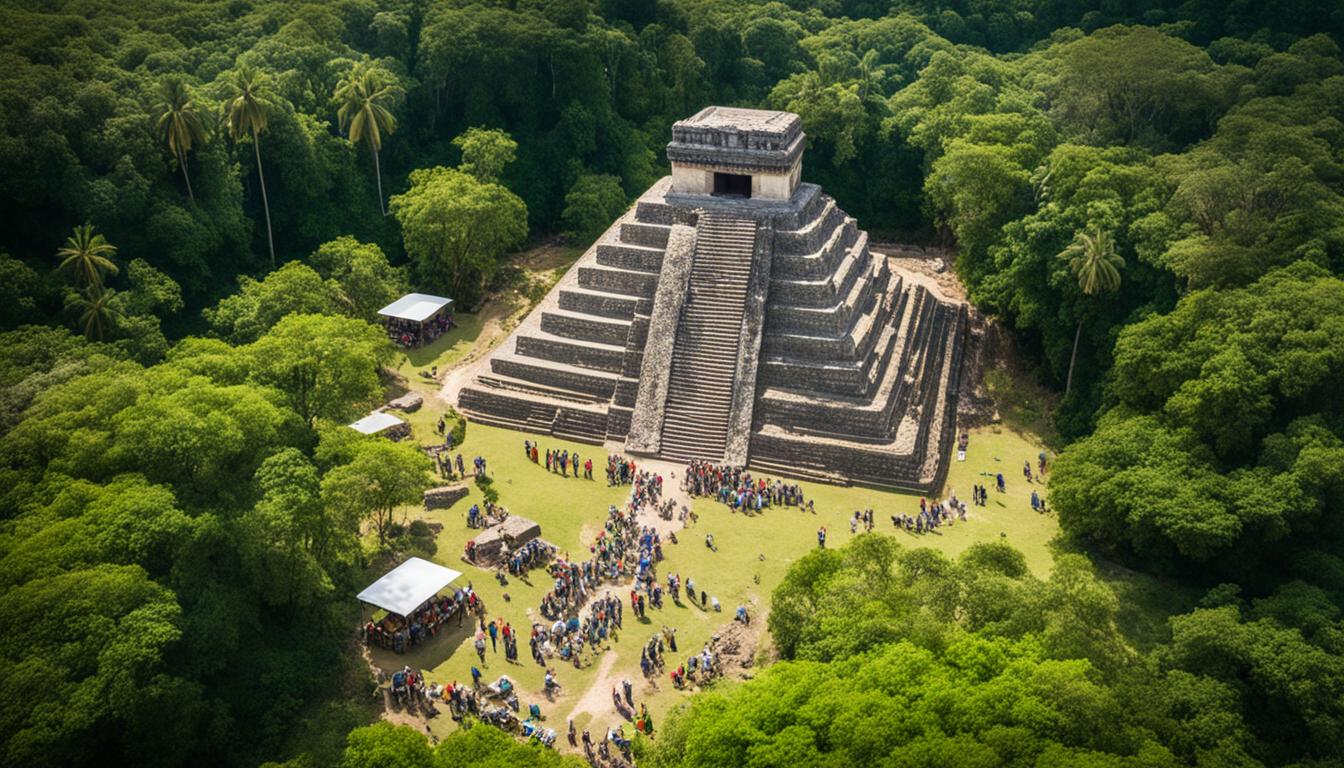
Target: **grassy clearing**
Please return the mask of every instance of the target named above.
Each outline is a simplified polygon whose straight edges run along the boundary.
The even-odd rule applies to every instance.
[[[918,497],[869,489],[804,484],[805,492],[816,501],[816,515],[785,507],[751,517],[730,513],[726,507],[702,498],[694,504],[700,522],[679,535],[680,545],[667,545],[659,576],[676,571],[719,600],[725,611],[718,615],[686,604],[649,612],[650,622],[640,626],[627,613],[626,630],[612,646],[609,679],[631,678],[658,722],[688,694],[675,691],[665,677],[644,684],[638,667],[640,644],[664,624],[677,629],[681,658],[702,646],[718,628],[728,623],[737,604],[748,604],[759,617],[791,562],[815,546],[818,526],[829,527],[828,546],[841,546],[851,538],[847,521],[855,509],[874,508],[880,535],[895,535],[908,546],[930,546],[954,556],[976,542],[1006,538],[1023,550],[1033,571],[1045,576],[1051,563],[1048,542],[1056,535],[1055,519],[1030,510],[1030,487],[1020,478],[1021,462],[1034,459],[1041,448],[1027,438],[1009,430],[973,432],[966,462],[953,462],[948,487],[967,497],[973,482],[993,483],[979,473],[1004,471],[1009,492],[991,495],[989,507],[972,509],[968,520],[924,537],[893,530],[889,518],[894,512],[918,509]],[[590,481],[553,475],[523,457],[523,439],[538,440],[545,447],[575,451],[601,465],[606,455],[600,448],[472,424],[460,449],[467,461],[477,455],[485,456],[502,504],[517,514],[539,521],[546,539],[579,558],[604,522],[608,505],[625,503],[628,488],[607,488],[604,479]],[[448,510],[404,509],[407,519],[418,517],[443,524],[435,560],[461,571],[487,602],[491,616],[501,616],[518,628],[529,628],[548,583],[541,571],[528,583],[512,579],[502,588],[491,573],[467,564],[460,556],[473,531],[465,527],[466,509],[483,499],[474,484],[468,497]],[[599,679],[599,664],[558,669],[564,692],[552,703],[540,698],[543,670],[530,662],[524,644],[521,665],[507,664],[500,653],[487,652],[485,679],[507,673],[521,688],[523,705],[537,700],[553,726],[562,727],[580,698]],[[451,631],[404,655],[375,652],[375,661],[389,670],[407,664],[427,670],[431,681],[469,681],[471,665],[476,664],[470,625]],[[440,411],[430,403],[410,418],[417,438],[429,443]],[[429,727],[439,735],[455,726],[449,718],[437,718]],[[599,729],[614,721],[615,714],[603,714],[591,726]],[[705,533],[714,533],[718,552],[704,546]],[[585,714],[575,720],[580,729],[594,719]]]
[[[397,374],[409,381],[419,381],[421,372],[429,372],[433,366],[445,369],[462,359],[472,349],[480,335],[483,327],[483,315],[479,313],[456,313],[454,317],[456,325],[433,342],[420,348],[405,351],[396,370]],[[428,384],[420,389],[432,389]]]
[[[755,628],[761,631],[770,596],[791,563],[815,546],[818,526],[828,526],[828,546],[840,547],[852,538],[847,521],[856,509],[875,509],[878,535],[893,535],[909,547],[928,546],[954,556],[975,543],[1005,538],[1023,551],[1033,572],[1048,575],[1056,519],[1030,510],[1029,494],[1043,485],[1028,485],[1020,475],[1023,461],[1035,462],[1043,441],[1006,426],[974,430],[965,462],[952,461],[946,489],[968,499],[972,484],[993,485],[992,475],[1002,471],[1008,483],[1005,495],[991,491],[988,507],[970,509],[968,520],[923,537],[895,530],[889,516],[919,509],[917,495],[803,483],[805,493],[815,501],[816,515],[788,508],[770,510],[758,516],[743,516],[707,499],[694,502],[699,522],[679,535],[680,544],[666,543],[658,574],[678,573],[720,601],[725,612],[716,615],[687,603],[649,611],[649,622],[640,625],[627,611],[625,631],[586,668],[557,667],[563,691],[552,703],[541,696],[543,670],[529,660],[525,641],[520,644],[521,664],[507,664],[501,652],[488,651],[483,671],[486,681],[507,673],[518,685],[523,706],[536,700],[552,726],[560,730],[605,670],[597,716],[585,711],[575,718],[576,726],[599,730],[616,721],[607,687],[629,678],[659,724],[690,693],[676,691],[665,676],[645,683],[639,671],[640,645],[665,624],[676,629],[680,652],[668,657],[681,661],[731,620],[733,610],[742,603],[752,607]],[[606,454],[602,448],[472,424],[459,451],[468,463],[476,455],[484,456],[502,504],[513,513],[538,521],[546,539],[580,560],[605,520],[609,505],[624,505],[629,489],[607,487],[601,470]],[[397,370],[408,387],[426,395],[425,408],[407,416],[418,443],[437,442],[434,426],[443,410],[435,396],[437,383],[420,375],[436,364],[442,373],[471,353],[491,347],[528,307],[528,287],[549,286],[578,253],[544,248],[518,261],[528,280],[517,282],[505,305],[492,303],[479,315],[459,315],[459,327],[423,350],[407,355]],[[462,561],[464,545],[475,533],[465,526],[466,510],[484,500],[474,483],[468,496],[449,509],[429,512],[414,506],[400,511],[406,520],[421,518],[442,524],[434,560],[461,571],[487,603],[491,617],[502,617],[524,633],[538,616],[536,609],[550,582],[539,570],[529,582],[512,579],[502,587],[491,573]],[[451,629],[404,656],[375,650],[374,661],[388,670],[408,665],[426,670],[431,682],[469,681],[471,666],[479,665],[471,645],[474,626]],[[589,481],[552,475],[523,456],[523,440],[593,458],[597,480]],[[1012,410],[1014,424],[1039,423],[1025,404]],[[429,723],[430,732],[441,736],[456,725],[442,716]],[[710,551],[703,542],[707,533],[713,533],[718,551]],[[1032,402],[1030,394],[1012,401]]]

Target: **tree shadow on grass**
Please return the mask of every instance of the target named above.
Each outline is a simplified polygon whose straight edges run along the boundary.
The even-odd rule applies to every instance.
[[[461,648],[464,653],[474,654],[474,649],[462,646],[462,641],[472,635],[477,627],[475,617],[469,615],[464,618],[461,628],[456,625],[456,619],[452,618],[432,637],[428,638],[413,648],[399,654],[390,649],[370,647],[370,657],[374,665],[385,672],[387,677],[407,665],[414,670],[431,670],[440,666]],[[504,658],[502,652],[497,654],[502,667]],[[493,655],[487,650],[487,667]]]
[[[417,368],[423,368],[432,365],[458,343],[463,342],[470,346],[479,336],[484,325],[476,315],[459,315],[459,324],[429,344],[417,348],[407,349],[405,353],[410,363]]]

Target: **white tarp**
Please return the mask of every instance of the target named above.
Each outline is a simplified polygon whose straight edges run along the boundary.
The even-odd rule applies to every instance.
[[[396,615],[403,616],[410,614],[462,575],[462,573],[417,557],[411,557],[357,595],[360,601],[374,605]]]
[[[379,310],[379,315],[416,322],[422,322],[433,315],[443,307],[453,303],[452,299],[426,294],[410,293]]]
[[[347,426],[367,435],[376,434],[394,426],[405,423],[403,420],[389,413],[383,412],[375,412]]]

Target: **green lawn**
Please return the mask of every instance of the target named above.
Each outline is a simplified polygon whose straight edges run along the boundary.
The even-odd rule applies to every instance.
[[[681,658],[700,647],[717,628],[729,622],[736,605],[746,603],[759,615],[790,563],[815,546],[818,526],[829,528],[828,546],[841,546],[851,538],[847,521],[855,509],[874,508],[880,535],[894,535],[909,546],[930,546],[954,556],[975,542],[1006,538],[1025,553],[1032,571],[1044,576],[1050,568],[1050,542],[1058,529],[1053,517],[1031,511],[1028,486],[1020,475],[1023,460],[1034,460],[1040,449],[1032,440],[1011,431],[990,428],[973,432],[966,462],[953,462],[947,486],[965,499],[973,482],[994,483],[980,474],[1002,471],[1009,482],[1006,495],[991,491],[989,507],[971,509],[969,520],[921,537],[891,528],[890,514],[918,509],[917,496],[864,489],[804,483],[805,492],[816,501],[816,515],[782,507],[751,517],[731,513],[723,506],[703,498],[695,503],[700,522],[679,536],[681,544],[666,546],[659,578],[676,571],[719,599],[725,611],[721,615],[667,602],[663,611],[651,611],[648,625],[636,624],[627,611],[625,632],[612,648],[611,676],[632,679],[658,722],[688,694],[674,691],[665,677],[656,680],[657,691],[642,682],[638,665],[640,644],[664,623],[677,628]],[[543,447],[566,449],[594,459],[595,468],[603,466],[603,449],[471,423],[460,451],[468,463],[476,455],[485,456],[502,504],[512,512],[540,522],[544,538],[580,559],[605,519],[609,504],[623,505],[628,488],[608,488],[600,471],[595,481],[559,477],[525,459],[523,439],[539,440]],[[517,628],[528,629],[549,580],[538,570],[532,584],[512,580],[502,588],[491,574],[461,560],[464,544],[475,533],[465,526],[466,509],[483,498],[473,485],[469,496],[449,509],[430,512],[408,507],[404,514],[442,523],[435,560],[461,571],[485,600],[492,616],[502,616]],[[520,686],[523,704],[536,700],[558,729],[599,674],[597,662],[579,671],[571,666],[557,668],[565,691],[552,703],[540,698],[543,670],[531,663],[525,642],[520,645],[521,665],[506,664],[501,653],[487,653],[486,680],[507,673]],[[469,627],[448,632],[405,655],[375,652],[375,661],[388,669],[406,664],[426,670],[432,682],[470,681],[469,668],[476,662]],[[441,408],[427,396],[426,407],[410,417],[417,440],[430,443]],[[449,718],[437,718],[429,727],[438,734],[455,726]],[[704,534],[713,533],[719,551],[710,551],[704,544]],[[616,715],[604,713],[592,727],[604,728]],[[590,720],[586,715],[575,720],[581,728]],[[429,391],[416,377],[413,387]],[[601,696],[609,712],[608,690]]]
[[[456,313],[454,317],[455,327],[431,343],[419,348],[405,351],[396,372],[408,381],[419,381],[421,372],[429,372],[432,366],[436,365],[441,369],[445,369],[465,356],[475,344],[483,326],[482,315],[475,313]]]

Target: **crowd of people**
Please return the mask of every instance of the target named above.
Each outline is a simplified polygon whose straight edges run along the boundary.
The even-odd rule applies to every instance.
[[[676,535],[642,523],[639,514],[648,511],[671,521],[677,504],[664,496],[663,477],[618,454],[607,456],[606,474],[608,486],[629,485],[630,493],[625,507],[610,506],[602,530],[593,538],[586,559],[574,558],[537,539],[502,557],[497,578],[507,584],[505,573],[519,578],[542,566],[553,582],[539,603],[541,617],[528,631],[517,631],[505,620],[486,621],[484,607],[469,585],[450,597],[438,597],[405,621],[393,616],[365,627],[365,641],[401,652],[430,638],[454,615],[460,627],[467,615],[480,622],[472,642],[480,667],[487,667],[487,658],[502,651],[507,662],[518,664],[519,634],[527,634],[531,660],[546,670],[544,691],[548,699],[560,686],[553,665],[568,663],[581,668],[618,639],[627,601],[635,618],[648,620],[650,611],[662,610],[666,597],[679,606],[686,602],[705,611],[722,611],[719,600],[692,579],[673,572],[658,578],[665,537],[676,544]],[[518,721],[519,703],[507,677],[482,688],[480,670],[473,665],[471,685],[434,685],[407,667],[393,683],[394,693],[427,703],[445,701],[457,719],[469,713],[495,725],[551,744],[555,733],[541,726],[538,704],[529,706],[531,717]],[[757,512],[775,505],[816,511],[798,483],[755,476],[743,467],[694,460],[687,466],[680,484],[689,496],[712,498],[734,511]],[[641,644],[640,669],[647,681],[666,674],[676,689],[700,685],[722,674],[718,636],[678,662],[677,629],[660,623]],[[895,528],[920,535],[967,519],[967,504],[952,494],[946,500],[920,499],[918,512],[892,514]],[[528,439],[523,441],[526,458],[551,473],[593,480],[593,459],[570,448],[550,449]],[[630,741],[622,727],[613,727],[598,741],[585,729],[581,736],[582,749],[593,763],[629,759]],[[653,720],[644,704],[636,706],[634,685],[628,679],[611,692],[616,711],[640,733],[653,734]],[[467,513],[467,526],[484,527],[502,519],[508,512],[487,501],[483,508],[474,504]],[[435,454],[441,474],[465,476],[463,455],[451,456],[449,442]],[[875,530],[877,513],[870,508],[855,511],[849,520],[852,535]],[[973,486],[971,504],[986,506],[990,488],[978,483]],[[747,625],[752,619],[745,605],[738,606],[732,620]],[[1004,475],[985,473],[1000,494],[1007,489]],[[1032,490],[1032,509],[1045,510],[1044,496]],[[571,746],[579,747],[580,737],[571,720],[568,737]],[[485,459],[479,456],[472,462],[476,475],[485,474]],[[695,514],[683,504],[679,520],[690,524]],[[1031,462],[1024,462],[1023,473],[1028,482],[1035,481]],[[817,532],[819,546],[825,547],[827,531],[824,525]],[[719,551],[712,534],[705,534],[705,547]],[[1045,473],[1044,453],[1037,471]]]
[[[549,471],[564,476],[571,476],[571,469],[573,478],[582,477],[589,480],[593,479],[593,465],[591,457],[582,461],[577,450],[560,449],[556,450],[545,449],[543,453],[538,444],[526,438],[524,444],[525,457],[534,463],[540,464],[544,461],[545,468]]]
[[[728,465],[717,465],[706,461],[696,460],[687,465],[683,479],[683,487],[691,497],[713,497],[733,510],[752,511],[758,512],[771,506],[795,506],[815,512],[812,501],[807,499],[798,483],[786,483],[778,479],[756,478],[744,467]]]
[[[508,517],[508,510],[503,506],[485,499],[484,509],[478,504],[473,504],[468,510],[466,522],[468,528],[487,528],[500,523]]]
[[[892,515],[892,523],[899,529],[919,534],[935,531],[940,525],[952,525],[957,520],[966,521],[967,505],[953,494],[945,501],[937,501],[931,502],[924,497],[920,497],[920,510],[917,515],[901,514]]]
[[[455,456],[447,446],[433,446],[426,451],[433,461],[438,476],[445,480],[465,479],[466,474],[463,456],[460,452]]]
[[[409,349],[430,343],[455,326],[453,313],[444,312],[422,322],[417,322],[400,318],[385,318],[385,326],[389,339],[400,347]]]
[[[554,588],[544,596],[541,605],[541,614],[550,620],[574,613],[600,585],[618,583],[633,574],[637,583],[652,581],[655,563],[663,558],[661,538],[652,527],[638,525],[634,513],[612,506],[608,509],[608,518],[590,549],[590,557],[581,562],[563,556],[551,565],[550,572],[554,579]]]
[[[468,614],[484,616],[484,604],[468,582],[467,587],[456,590],[452,596],[437,596],[405,618],[388,613],[379,621],[369,620],[362,629],[363,642],[400,653],[417,646],[429,638],[434,637],[451,618],[456,617],[457,626],[462,626],[464,617]]]
[[[663,479],[661,475],[645,470],[637,470],[632,475],[632,489],[628,507],[632,514],[636,514],[647,506],[652,506],[661,514],[659,506],[663,488]],[[633,462],[629,463],[633,468]]]
[[[524,576],[528,571],[549,561],[556,554],[556,548],[540,539],[531,539],[508,556],[508,570],[511,575],[518,576]]]
[[[608,486],[626,485],[632,483],[636,470],[636,465],[634,461],[617,454],[608,455],[606,474]]]

